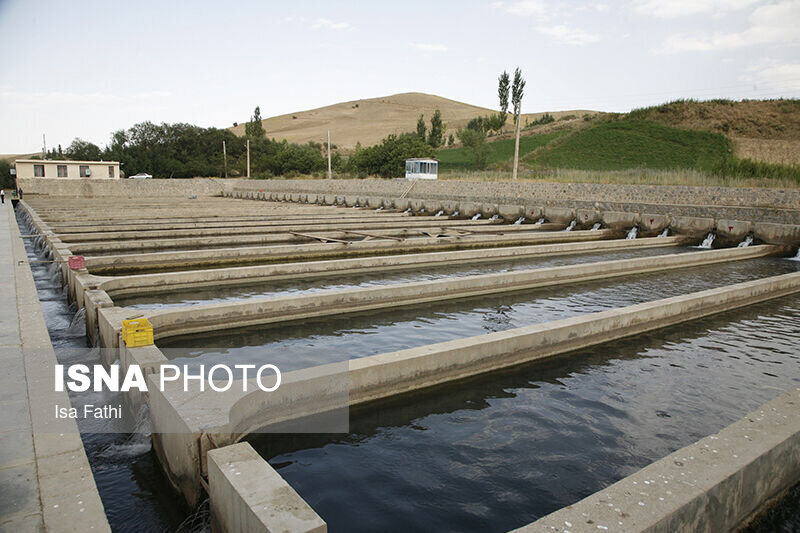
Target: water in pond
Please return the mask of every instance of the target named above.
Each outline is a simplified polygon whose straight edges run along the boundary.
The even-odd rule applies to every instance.
[[[493,332],[615,308],[799,270],[800,264],[780,258],[755,259],[569,285],[404,308],[304,321],[299,323],[252,327],[213,333],[163,339],[158,342],[166,355],[182,364],[248,363],[257,364],[271,363],[286,371]]]
[[[779,500],[775,505],[763,512],[747,527],[742,530],[742,533],[795,533],[800,532],[800,483],[788,491],[786,495]]]
[[[277,281],[256,284],[213,288],[114,298],[115,305],[138,309],[159,308],[234,301],[250,298],[317,292],[323,290],[336,290],[439,279],[450,277],[516,271],[525,269],[540,268],[659,255],[698,252],[697,247],[657,247],[543,257],[537,257],[510,261],[428,267],[396,271],[303,280]]]
[[[800,297],[793,296],[554,358],[549,361],[526,365],[351,411],[350,435],[259,435],[252,438],[253,445],[327,522],[331,531],[505,531],[523,525],[586,496],[680,448],[725,427],[763,403],[800,384]]]
[[[110,525],[115,532],[170,531],[190,531],[180,526],[190,514],[164,478],[151,450],[149,435],[82,432],[82,439]],[[48,265],[32,263],[31,267],[51,341],[61,363],[68,364],[84,363],[88,365],[99,364],[99,355],[88,348],[83,320],[68,303],[60,282],[52,273]],[[106,392],[92,396],[85,393],[70,398],[78,408],[90,398],[95,405],[118,405],[119,399]],[[34,241],[26,238],[25,243],[30,260],[40,260],[46,256],[36,251]],[[25,233],[33,233],[19,214],[18,223]],[[198,532],[208,524],[199,524]]]

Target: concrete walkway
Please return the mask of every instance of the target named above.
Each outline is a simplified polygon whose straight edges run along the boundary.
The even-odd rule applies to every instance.
[[[55,423],[54,404],[69,405],[68,394],[53,392],[53,366],[56,362],[31,272],[10,202],[0,205],[0,299],[3,303],[0,307],[0,531],[26,532],[31,531],[110,531],[75,421]]]

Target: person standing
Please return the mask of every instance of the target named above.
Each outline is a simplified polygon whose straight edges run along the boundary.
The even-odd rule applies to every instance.
[[[21,200],[23,196],[23,192],[22,188],[18,188],[18,198]]]
[[[0,189],[0,203],[4,204],[5,202],[5,191],[4,189]]]

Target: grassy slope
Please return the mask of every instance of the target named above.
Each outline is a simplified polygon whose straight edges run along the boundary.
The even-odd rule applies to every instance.
[[[436,156],[440,161],[440,168],[443,173],[451,170],[468,170],[473,168],[473,155],[469,149],[462,147],[443,149],[438,151]],[[488,161],[489,165],[510,160],[514,154],[514,139],[506,139],[487,143]],[[543,134],[520,137],[520,157],[524,156],[537,148],[545,146],[561,134],[560,132],[553,132]]]
[[[730,142],[721,134],[700,131],[679,129],[648,121],[634,120],[625,120],[613,122],[604,122],[575,134],[550,149],[539,152],[528,163],[535,167],[564,168],[595,170],[622,170],[632,168],[678,169],[695,169],[708,171],[719,165],[730,151]]]

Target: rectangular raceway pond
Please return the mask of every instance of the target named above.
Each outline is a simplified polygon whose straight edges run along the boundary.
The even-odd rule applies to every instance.
[[[494,332],[581,315],[797,271],[800,263],[777,257],[768,257],[618,278],[458,300],[333,317],[326,317],[272,326],[255,326],[212,333],[180,336],[162,339],[156,343],[175,364],[201,365],[226,364],[276,364],[282,372]]]
[[[175,494],[152,453],[149,435],[146,431],[135,434],[119,433],[108,427],[96,427],[89,424],[115,424],[112,421],[81,420],[79,425],[84,446],[100,496],[113,531],[137,533],[144,531],[202,531],[202,526],[207,523],[207,514],[203,509],[193,515]],[[88,349],[83,322],[71,323],[76,310],[68,303],[65,291],[46,263],[30,263],[31,269],[52,344],[59,362],[63,364],[100,364],[99,352]],[[97,393],[70,393],[71,404],[81,410],[82,404],[91,403],[97,406],[117,406],[121,398],[113,392]],[[24,241],[29,260],[42,260],[44,256],[36,252],[34,242],[29,239]]]
[[[504,531],[518,527],[591,494],[686,445],[724,428],[751,410],[800,384],[800,297],[795,295],[559,356],[555,358],[352,409],[349,435],[251,435],[250,443],[327,523],[330,531]]]
[[[413,266],[398,271],[353,275],[346,275],[316,279],[307,279],[265,282],[204,289],[196,289],[154,294],[145,294],[113,298],[115,305],[132,309],[158,309],[191,305],[238,301],[252,298],[318,292],[324,290],[338,290],[378,286],[394,283],[405,283],[441,279],[451,277],[518,271],[535,268],[542,268],[651,256],[694,252],[703,253],[695,247],[672,246],[666,247],[634,249],[536,257],[485,263],[417,267]],[[487,254],[493,253],[488,249]]]

